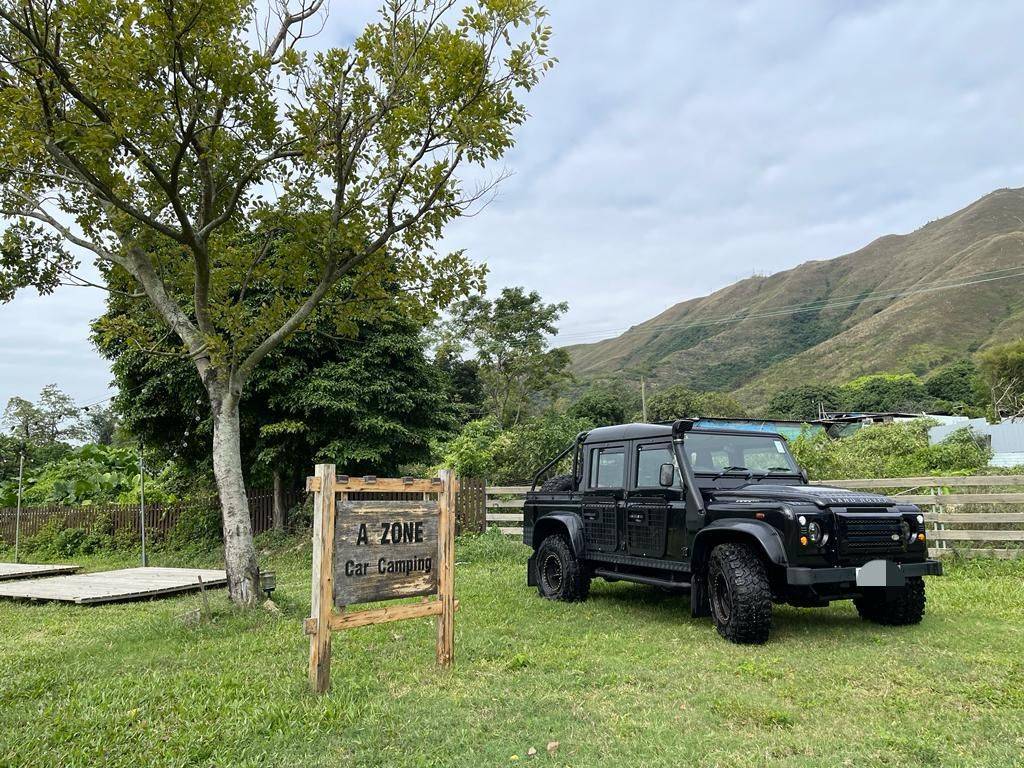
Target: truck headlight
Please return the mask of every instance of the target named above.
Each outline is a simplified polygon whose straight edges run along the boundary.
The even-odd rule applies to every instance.
[[[811,521],[808,525],[808,536],[811,542],[818,546],[822,542],[823,534],[822,526],[817,521]]]

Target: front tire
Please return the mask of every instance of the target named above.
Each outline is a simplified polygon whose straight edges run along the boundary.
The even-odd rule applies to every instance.
[[[883,625],[902,626],[920,623],[925,613],[926,597],[923,577],[907,577],[905,587],[890,590],[880,587],[865,589],[863,595],[854,599],[855,606],[862,619]]]
[[[727,543],[715,547],[711,554],[707,578],[712,617],[719,635],[732,642],[740,644],[764,644],[768,639],[772,622],[772,603],[770,586],[763,563],[754,551],[747,545],[738,543]]]
[[[573,602],[585,600],[589,593],[591,578],[582,563],[576,558],[566,537],[558,534],[545,537],[537,551],[536,560],[538,593],[546,599]]]

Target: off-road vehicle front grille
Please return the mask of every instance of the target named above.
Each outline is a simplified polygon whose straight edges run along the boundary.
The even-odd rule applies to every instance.
[[[892,554],[905,551],[905,544],[902,533],[901,520],[898,516],[879,517],[861,514],[837,515],[839,531],[839,548],[841,554],[856,555]]]

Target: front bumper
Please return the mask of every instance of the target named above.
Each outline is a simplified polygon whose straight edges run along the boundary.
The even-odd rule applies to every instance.
[[[795,586],[810,586],[820,584],[847,583],[860,587],[879,586],[896,587],[903,586],[907,577],[934,575],[942,575],[942,566],[939,561],[933,560],[910,563],[899,563],[889,560],[873,560],[859,567],[828,567],[818,568],[790,567],[786,569],[787,584]]]

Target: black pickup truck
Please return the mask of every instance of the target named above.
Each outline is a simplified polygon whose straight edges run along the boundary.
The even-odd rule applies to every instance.
[[[524,542],[534,550],[528,566],[528,580],[544,598],[569,601],[586,599],[592,578],[629,581],[674,590],[689,590],[692,616],[711,616],[721,636],[738,643],[764,643],[770,633],[773,602],[805,607],[827,606],[831,600],[852,599],[863,619],[899,626],[921,622],[925,608],[924,575],[941,575],[941,563],[928,559],[924,517],[917,507],[886,496],[812,485],[792,456],[784,438],[776,433],[701,427],[699,420],[680,420],[670,424],[630,424],[598,428],[585,433],[537,474],[524,506]],[[540,479],[571,460],[571,473]]]

